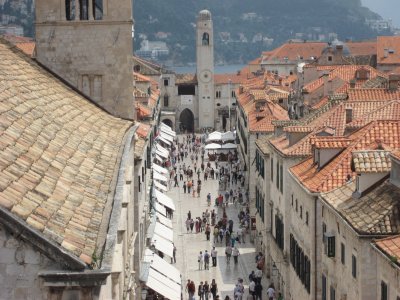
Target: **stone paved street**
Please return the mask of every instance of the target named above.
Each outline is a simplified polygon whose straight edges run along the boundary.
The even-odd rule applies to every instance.
[[[218,219],[222,217],[222,210],[214,206],[214,200],[218,194],[218,180],[211,180],[203,181],[203,173],[199,176],[202,181],[202,188],[200,197],[193,198],[191,194],[184,193],[182,186],[183,182],[179,182],[180,187],[174,187],[171,183],[171,189],[166,194],[174,200],[176,208],[173,219],[174,241],[177,248],[177,260],[176,267],[182,272],[182,285],[184,290],[188,279],[193,280],[196,286],[196,299],[198,299],[197,292],[197,288],[200,282],[206,280],[210,283],[212,279],[216,279],[220,299],[224,299],[227,294],[233,299],[233,289],[238,278],[243,278],[246,289],[243,299],[246,299],[248,292],[248,276],[252,270],[255,270],[255,262],[256,250],[253,243],[250,242],[250,236],[248,233],[245,244],[237,244],[240,252],[239,263],[235,265],[232,258],[230,264],[227,264],[224,253],[225,247],[225,242],[216,244],[216,248],[218,252],[217,267],[213,267],[210,259],[210,270],[199,270],[198,266],[197,257],[200,251],[211,251],[213,245],[212,226],[210,241],[206,241],[206,236],[204,232],[196,233],[187,233],[185,223],[188,211],[191,210],[192,218],[201,217],[203,211],[215,209],[218,213]],[[238,227],[238,214],[239,208],[235,208],[234,204],[230,204],[226,210],[229,219],[234,220],[234,233]],[[212,203],[211,208],[207,206],[206,196],[209,191],[212,196]],[[268,285],[263,277],[263,293],[264,295]],[[186,165],[190,165],[190,160],[188,157],[185,161]],[[188,294],[184,291],[184,299],[188,299]],[[197,180],[197,174],[193,177]]]

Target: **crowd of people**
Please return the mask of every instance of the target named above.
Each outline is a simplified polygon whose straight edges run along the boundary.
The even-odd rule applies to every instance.
[[[204,233],[211,245],[209,249],[201,250],[197,254],[198,271],[206,271],[213,267],[217,267],[217,261],[218,253],[216,247],[225,247],[226,264],[229,264],[233,256],[233,263],[238,265],[240,254],[240,244],[245,244],[250,231],[250,211],[248,201],[248,191],[244,189],[245,181],[244,173],[236,150],[227,154],[227,161],[221,162],[216,159],[212,162],[204,160],[205,152],[204,148],[206,136],[187,135],[177,138],[176,144],[172,146],[170,165],[169,186],[177,187],[186,195],[193,198],[205,198],[208,208],[197,216],[192,216],[192,212],[189,210],[185,219],[186,233]],[[196,285],[194,281],[188,279],[185,289],[190,300],[195,299],[219,299],[218,288],[215,278],[210,281],[202,281]],[[256,262],[256,269],[249,277],[248,299],[262,299],[263,286],[261,282],[264,259],[261,253]],[[232,293],[232,298],[226,295],[225,300],[242,300],[245,293],[243,278],[239,278]],[[207,191],[202,197],[202,183],[208,180],[219,180],[219,189],[213,198],[214,191]],[[230,205],[234,205],[239,211],[237,221],[228,217],[226,210]],[[269,297],[274,286],[268,288],[266,292]],[[271,299],[276,299],[275,293]],[[237,222],[237,226],[233,225]]]

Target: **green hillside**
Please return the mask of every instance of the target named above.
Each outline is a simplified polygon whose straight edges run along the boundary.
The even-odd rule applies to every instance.
[[[328,33],[336,33],[341,40],[352,39],[357,40],[375,37],[376,33],[365,25],[365,18],[381,18],[362,6],[360,0],[262,0],[202,0],[135,0],[134,5],[135,31],[136,33],[135,48],[140,48],[141,34],[145,34],[150,41],[161,40],[154,35],[158,32],[165,32],[170,33],[166,41],[172,53],[171,58],[176,62],[195,62],[195,30],[193,26],[198,12],[203,9],[207,9],[211,11],[214,23],[215,49],[216,62],[227,63],[236,63],[245,62],[258,56],[261,51],[274,47],[291,38],[296,38],[296,33],[306,33],[302,38],[311,39],[317,39],[319,34],[325,34],[328,40]],[[260,33],[265,37],[273,39],[273,42],[253,41],[253,37]],[[222,40],[220,32],[226,32],[230,34],[230,40]],[[249,14],[256,17],[248,19],[244,16]],[[240,41],[240,37],[245,37],[247,41]]]

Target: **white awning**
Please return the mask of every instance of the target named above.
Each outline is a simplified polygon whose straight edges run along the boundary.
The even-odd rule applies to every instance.
[[[156,271],[154,269],[150,268],[148,278],[146,282],[146,285],[153,290],[165,297],[172,300],[181,299],[181,286],[170,279],[168,277],[164,276]]]
[[[168,154],[164,153],[166,152],[159,151],[157,148],[156,152],[156,156],[157,155],[165,159],[168,159]]]
[[[153,164],[152,166],[154,170],[161,174],[166,175],[164,174],[169,174],[169,171],[165,168],[158,165],[154,163]]]
[[[178,284],[181,285],[181,274],[179,270],[177,268],[170,264],[155,253],[149,249],[145,249],[144,261],[150,263],[150,267],[154,269],[163,275],[169,278]]]
[[[177,134],[173,131],[167,129],[163,127],[159,128],[161,129],[161,132],[163,132],[173,137],[177,136],[175,135]]]
[[[235,134],[233,132],[229,131],[227,132],[222,134],[222,139],[223,141],[227,141],[231,140],[234,141],[235,139]]]
[[[171,229],[164,225],[159,222],[156,222],[155,226],[154,233],[159,235],[160,236],[164,237],[165,239],[171,242],[173,242],[173,233],[172,229]]]
[[[220,132],[215,131],[209,134],[207,139],[206,142],[214,141],[218,141],[222,140],[222,133]]]
[[[221,145],[216,143],[213,143],[209,144],[205,146],[205,150],[212,150],[221,149]]]
[[[160,128],[164,128],[168,130],[173,131],[171,127],[168,125],[164,123],[160,123]]]
[[[165,182],[168,182],[168,178],[165,176],[161,174],[154,170],[153,173],[153,179],[158,180]]]
[[[159,222],[172,229],[173,225],[172,226],[172,221],[166,217],[161,214],[157,212],[156,213],[156,217]]]
[[[163,205],[173,210],[175,210],[176,209],[174,203],[172,199],[166,195],[156,190],[154,190],[155,194],[155,196],[158,202]]]
[[[170,257],[173,257],[173,246],[172,242],[169,241],[159,235],[155,233],[152,238],[151,241],[157,250],[162,252]]]
[[[168,142],[172,143],[173,141],[173,136],[170,135],[164,132],[161,132],[160,134],[160,138],[161,137],[166,140],[168,140]]]
[[[155,157],[159,162],[163,163],[166,159],[163,158],[158,155],[155,155]]]
[[[168,188],[164,185],[161,183],[157,181],[153,181],[155,187],[159,189],[160,190],[165,192],[168,191]],[[161,203],[160,205],[162,206]]]
[[[169,155],[169,151],[165,148],[160,145],[161,144],[156,144],[156,150],[157,150],[166,154]]]
[[[154,206],[155,210],[161,214],[165,216],[166,216],[166,211],[165,207],[158,203],[155,203]]]
[[[172,141],[169,140],[161,134],[162,135],[160,135],[156,138],[163,142],[167,144],[167,145],[171,145]],[[168,136],[167,134],[166,136]]]
[[[228,144],[223,144],[222,147],[222,149],[236,149],[237,147],[237,145],[232,143],[226,143]]]

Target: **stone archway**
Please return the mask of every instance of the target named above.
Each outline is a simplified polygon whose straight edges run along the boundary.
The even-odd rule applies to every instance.
[[[172,130],[174,130],[173,121],[169,119],[165,118],[167,119],[163,119],[162,122],[163,123],[170,127],[171,127]]]
[[[186,108],[181,112],[179,120],[180,122],[180,131],[183,132],[194,132],[194,115],[192,111],[190,109]]]

